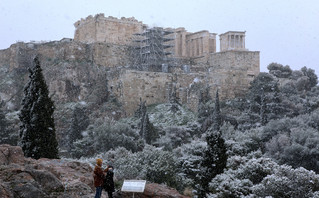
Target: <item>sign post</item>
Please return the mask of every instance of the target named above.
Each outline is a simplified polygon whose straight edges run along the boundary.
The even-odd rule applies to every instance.
[[[146,180],[124,180],[124,182],[122,186],[121,191],[126,192],[133,192],[133,198],[134,198],[134,194],[135,192],[139,192],[143,193],[145,188],[146,182]]]

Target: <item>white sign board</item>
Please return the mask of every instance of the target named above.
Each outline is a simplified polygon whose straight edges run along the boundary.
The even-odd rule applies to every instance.
[[[145,187],[146,183],[146,180],[124,180],[124,182],[122,186],[121,191],[126,192],[144,192]]]

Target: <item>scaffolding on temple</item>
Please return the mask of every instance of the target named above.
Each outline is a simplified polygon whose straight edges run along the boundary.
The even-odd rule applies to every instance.
[[[132,51],[132,64],[133,68],[140,70],[146,71],[159,70],[166,72],[168,71],[168,66],[172,64],[175,61],[173,52],[174,48],[174,32],[170,30],[164,29],[160,27],[147,28],[143,33],[138,33],[134,34],[133,44]]]

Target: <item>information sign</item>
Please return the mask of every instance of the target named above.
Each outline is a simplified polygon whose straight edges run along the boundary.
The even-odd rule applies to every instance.
[[[124,182],[122,186],[121,191],[126,192],[144,192],[145,187],[146,183],[146,180],[124,180]]]

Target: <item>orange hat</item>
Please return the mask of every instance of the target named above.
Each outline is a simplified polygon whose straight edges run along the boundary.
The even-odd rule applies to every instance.
[[[98,158],[97,160],[96,158],[96,164],[100,166],[102,166],[102,159]]]

